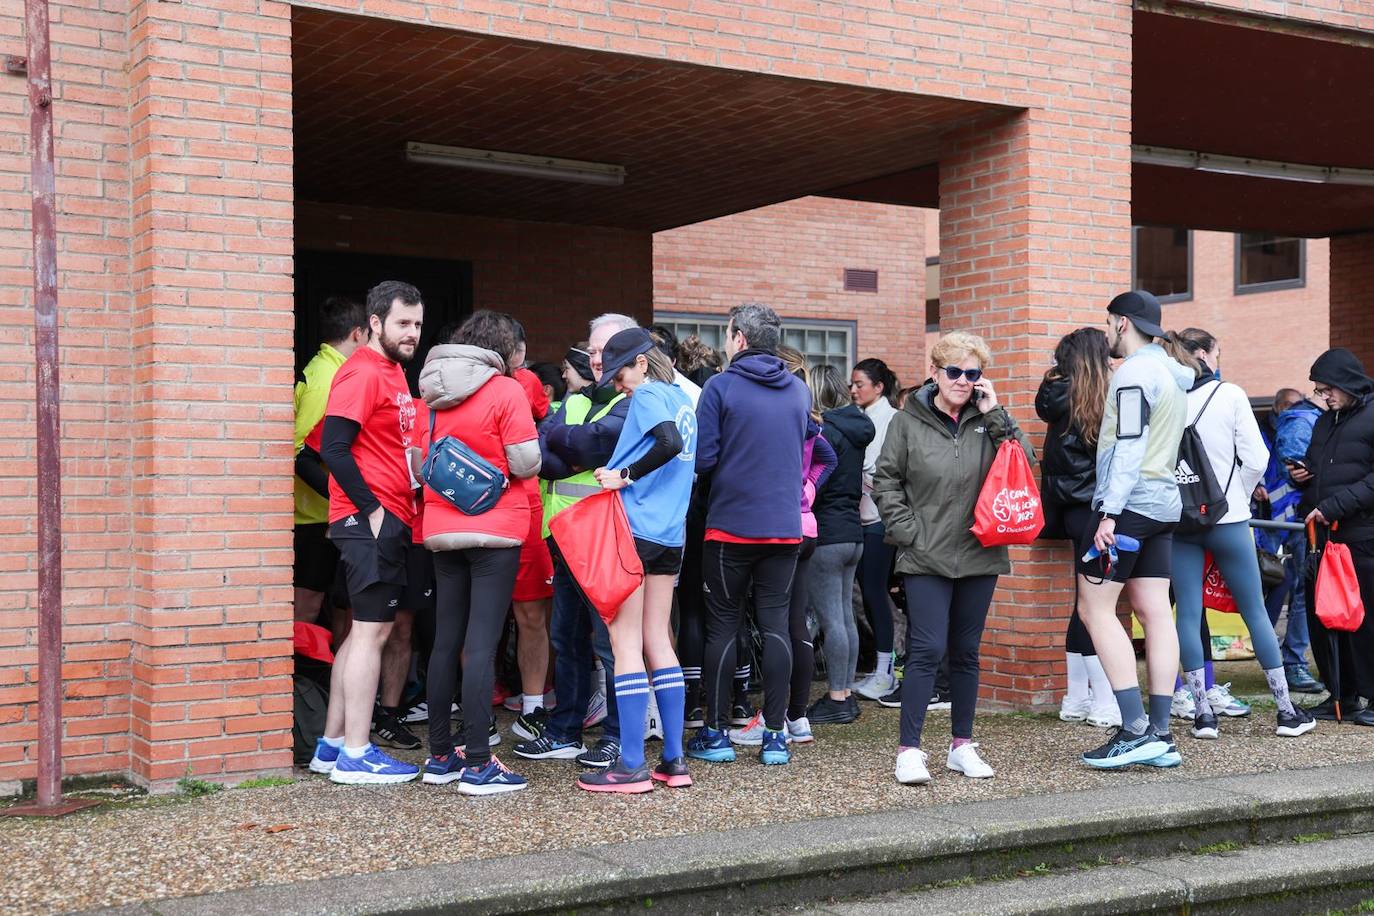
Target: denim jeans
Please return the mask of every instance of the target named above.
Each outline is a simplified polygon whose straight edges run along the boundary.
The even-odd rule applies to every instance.
[[[568,570],[553,539],[549,537],[548,542],[554,566],[553,587],[554,591],[549,640],[555,653],[554,675],[558,701],[550,716],[548,729],[551,735],[561,740],[578,741],[582,738],[583,723],[591,696],[591,682],[594,656],[600,658],[610,681],[613,677],[614,665],[608,628],[594,609],[588,605]],[[614,691],[607,689],[607,716],[603,724],[603,736],[619,741],[619,723]]]
[[[1271,625],[1276,625],[1286,599],[1289,603],[1288,620],[1284,639],[1281,648],[1284,667],[1306,666],[1306,654],[1310,644],[1306,606],[1306,542],[1304,533],[1296,532],[1290,537],[1287,545],[1291,555],[1284,560],[1285,580],[1272,588],[1264,598]]]

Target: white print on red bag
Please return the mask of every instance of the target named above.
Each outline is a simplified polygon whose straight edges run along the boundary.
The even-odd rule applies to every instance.
[[[1039,523],[1040,497],[1027,488],[1015,489],[1003,488],[995,494],[992,504],[991,511],[998,524],[997,529],[998,533],[1020,533],[1031,529]]]

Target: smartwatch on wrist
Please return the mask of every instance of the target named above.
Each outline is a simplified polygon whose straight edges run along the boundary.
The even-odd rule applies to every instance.
[[[620,475],[621,479],[627,483],[631,481],[629,467],[625,467],[620,470]]]

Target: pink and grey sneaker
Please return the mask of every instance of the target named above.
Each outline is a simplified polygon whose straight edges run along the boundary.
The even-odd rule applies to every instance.
[[[627,794],[640,794],[652,791],[653,781],[646,764],[630,770],[621,758],[612,766],[602,770],[589,771],[580,775],[577,780],[578,787],[591,792],[603,792]]]
[[[651,775],[653,780],[660,782],[671,788],[681,788],[690,787],[693,783],[687,767],[686,757],[679,757],[673,760],[664,760],[655,767]]]

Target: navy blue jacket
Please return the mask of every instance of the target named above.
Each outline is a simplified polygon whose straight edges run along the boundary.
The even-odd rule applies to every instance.
[[[697,475],[711,477],[706,527],[744,538],[801,538],[801,520],[798,508],[801,496],[802,453],[809,420],[810,393],[805,383],[791,374],[778,356],[759,350],[746,350],[737,355],[725,372],[711,378],[703,390],[697,409],[698,428]]]
[[[570,426],[566,424],[567,398],[557,414],[546,419],[538,429],[542,456],[542,464],[539,477],[549,480],[562,480],[579,472],[604,466],[610,459],[629,410],[630,398],[623,398],[612,406],[605,416],[597,420]],[[593,414],[617,394],[611,386],[592,388]]]

